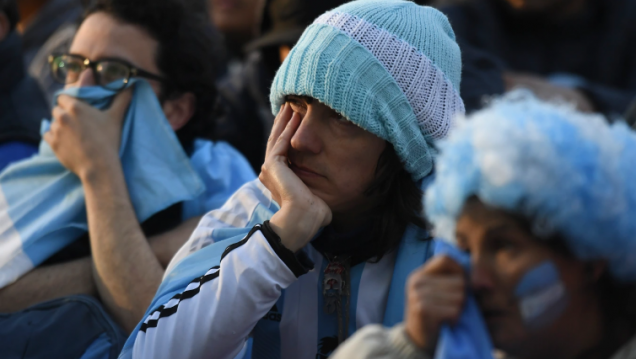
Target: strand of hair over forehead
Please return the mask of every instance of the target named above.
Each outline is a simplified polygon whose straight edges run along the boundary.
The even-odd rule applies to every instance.
[[[531,221],[536,237],[548,238],[559,233],[576,257],[582,260],[607,260],[611,272],[617,280],[636,282],[636,135],[623,123],[607,124],[602,116],[582,114],[565,104],[549,104],[539,101],[529,91],[518,90],[494,101],[489,107],[466,118],[459,119],[449,138],[440,143],[441,152],[437,161],[435,183],[426,191],[425,202],[426,212],[438,235],[453,242],[456,221],[466,200],[475,194],[485,204],[523,215]]]

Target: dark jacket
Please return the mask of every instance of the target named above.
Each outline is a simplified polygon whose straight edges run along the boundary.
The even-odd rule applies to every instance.
[[[442,8],[449,18],[462,48],[469,46],[493,56],[501,64],[501,69],[495,79],[503,86],[502,72],[506,70],[530,73],[553,78],[557,75],[564,75],[591,99],[597,110],[609,115],[622,114],[636,95],[636,20],[636,1],[626,0],[588,0],[584,11],[565,20],[551,21],[544,15],[530,15],[516,12],[503,0],[473,0],[457,5]]]
[[[40,140],[40,126],[42,119],[50,117],[47,104],[41,91],[36,81],[26,75],[23,64],[20,36],[14,31],[4,40],[0,44],[0,144],[12,141],[26,142],[37,146]]]

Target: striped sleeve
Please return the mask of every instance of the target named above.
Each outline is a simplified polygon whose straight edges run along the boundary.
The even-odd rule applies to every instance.
[[[272,308],[284,289],[296,281],[296,277],[308,271],[297,262],[291,263],[296,259],[281,255],[281,249],[276,241],[278,237],[269,233],[270,229],[257,224],[244,239],[228,247],[223,254],[219,267],[212,268],[203,276],[192,281],[183,292],[176,295],[145,319],[134,343],[133,358],[199,358],[203,357],[226,358],[233,358],[239,353],[257,322]]]

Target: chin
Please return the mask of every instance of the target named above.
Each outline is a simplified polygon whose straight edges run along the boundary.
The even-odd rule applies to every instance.
[[[305,183],[305,184],[312,193],[314,195],[319,198],[327,204],[330,208],[331,209],[334,202],[333,196],[328,195],[325,191],[320,188],[316,187],[318,186],[313,186],[307,183]]]

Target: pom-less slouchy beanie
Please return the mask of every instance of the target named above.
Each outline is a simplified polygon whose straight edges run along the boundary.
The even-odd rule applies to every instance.
[[[278,71],[273,82],[270,97],[273,112],[277,114],[287,95],[309,96],[328,106],[362,128],[391,143],[405,166],[416,181],[431,173],[435,152],[432,141],[447,136],[454,115],[464,112],[464,106],[459,94],[461,71],[461,56],[453,31],[445,15],[435,9],[400,0],[358,0],[343,5],[320,16],[307,28]]]

